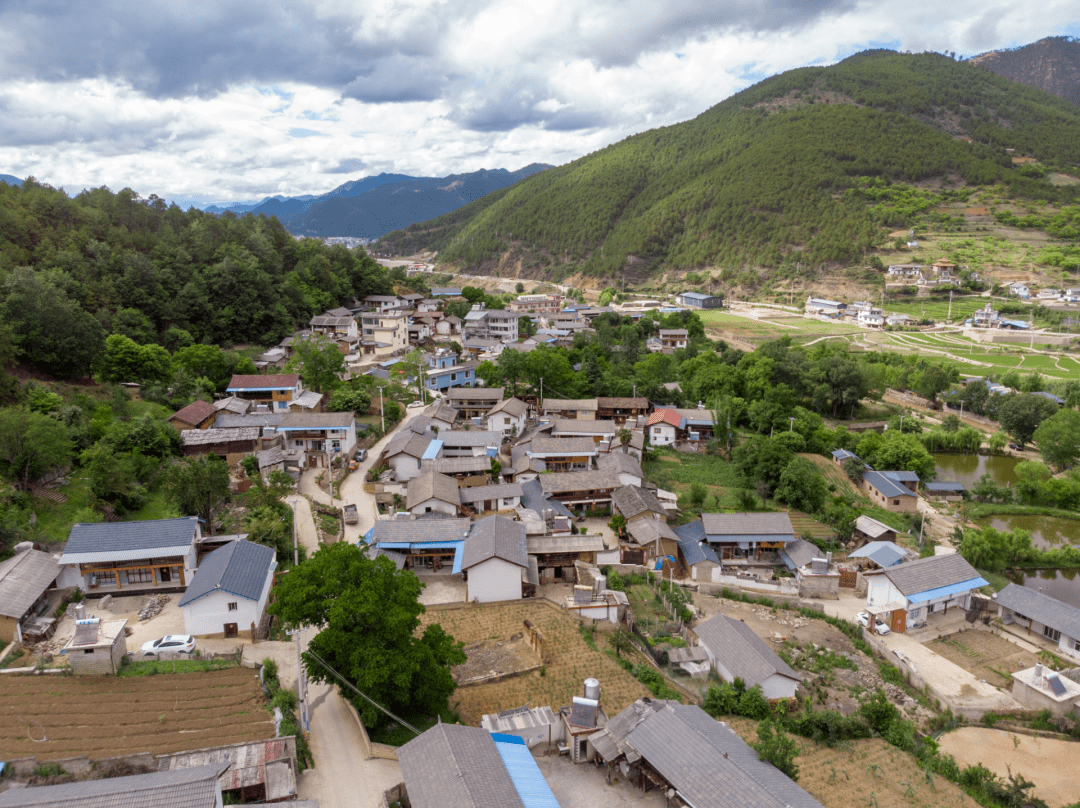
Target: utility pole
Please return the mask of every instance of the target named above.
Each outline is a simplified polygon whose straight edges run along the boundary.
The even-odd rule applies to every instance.
[[[380,408],[381,430],[384,435],[385,434],[384,400],[383,395],[384,386],[379,385],[380,397]]]
[[[543,377],[540,377],[539,403],[541,408],[543,407]]]
[[[949,296],[949,304],[948,315],[947,320],[951,321],[951,310],[953,298],[953,291],[954,290],[950,289]]]

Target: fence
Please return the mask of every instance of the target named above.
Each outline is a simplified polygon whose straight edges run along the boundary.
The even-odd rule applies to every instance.
[[[755,593],[795,597],[799,595],[798,583],[793,579],[782,579],[776,583],[767,582],[756,579],[725,575],[721,575],[713,579],[713,583],[732,588],[736,588]]]

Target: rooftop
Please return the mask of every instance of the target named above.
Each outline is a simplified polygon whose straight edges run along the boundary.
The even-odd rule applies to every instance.
[[[167,419],[170,421],[174,420],[179,420],[189,424],[198,424],[215,414],[216,410],[213,404],[202,400],[196,400],[176,412]]]
[[[1080,640],[1080,609],[1065,603],[1045,594],[1017,584],[1010,584],[995,596],[997,604],[1018,612],[1041,623]]]
[[[451,518],[442,520],[419,520],[405,519],[376,521],[367,537],[371,543],[398,543],[463,541],[468,535],[471,525],[470,519]]]
[[[51,554],[32,549],[28,549],[0,563],[0,615],[21,619],[57,577],[61,571],[60,566]]]
[[[702,514],[701,519],[706,533],[712,540],[715,536],[721,538],[750,536],[756,540],[787,541],[795,541],[794,531],[788,513],[710,513]]]
[[[242,390],[275,390],[292,389],[299,385],[301,377],[297,374],[269,374],[265,375],[233,375],[227,387],[227,391]]]
[[[620,488],[622,484],[614,472],[594,471],[586,471],[570,472],[554,474],[542,474],[539,478],[543,492],[549,494],[566,493]]]
[[[235,540],[208,554],[201,562],[178,605],[182,607],[218,590],[257,602],[261,599],[269,575],[277,566],[275,550],[267,546],[244,540]]]
[[[920,602],[929,598],[919,596],[938,589],[964,584],[973,589],[987,584],[978,573],[959,553],[919,559],[885,569],[884,574],[909,601]]]
[[[748,687],[761,684],[772,675],[779,674],[801,682],[802,677],[789,666],[756,634],[744,622],[718,613],[693,629],[700,641],[710,649],[716,657],[723,659],[724,665],[734,678],[742,678]]]
[[[520,497],[522,493],[521,485],[517,483],[502,483],[490,485],[468,487],[460,490],[460,502],[468,504],[494,499]]]
[[[278,428],[282,430],[310,430],[335,429],[342,430],[347,429],[355,424],[355,415],[351,412],[324,412],[320,413],[308,412],[290,412],[283,415],[280,422]]]
[[[216,763],[210,765],[137,775],[11,790],[0,794],[0,806],[31,808],[215,808],[219,793],[218,779],[230,764]]]
[[[406,508],[411,509],[430,499],[436,499],[456,506],[460,506],[459,487],[457,479],[432,471],[428,471],[408,482],[407,491]]]
[[[462,569],[467,569],[492,558],[500,558],[518,566],[527,568],[529,564],[524,524],[499,516],[489,516],[474,523],[464,546],[461,565]]]
[[[199,529],[196,516],[173,519],[124,522],[77,523],[72,526],[64,552],[60,560],[60,564],[76,564],[107,560],[131,560],[185,554],[192,545]]]
[[[917,496],[913,491],[886,476],[882,472],[874,471],[864,471],[863,478],[867,483],[887,497],[891,497],[908,496],[913,497]]]
[[[667,511],[652,492],[635,485],[629,485],[616,489],[612,495],[613,503],[621,515],[628,520],[643,513],[653,512],[660,515],[666,515]]]

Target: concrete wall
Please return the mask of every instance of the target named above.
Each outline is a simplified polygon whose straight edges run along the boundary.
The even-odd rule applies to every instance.
[[[798,686],[798,682],[786,676],[779,674],[773,674],[764,680],[761,684],[764,697],[768,699],[790,698],[794,697]]]
[[[92,649],[72,649],[67,654],[73,673],[80,675],[110,675],[115,674],[127,652],[125,637],[122,633],[110,647],[99,647]]]
[[[213,592],[197,599],[183,607],[185,631],[189,634],[199,637],[207,637],[213,635],[224,636],[224,624],[236,623],[239,633],[247,632],[249,637],[252,623],[259,624],[268,598],[273,570],[269,570],[262,595],[258,602],[222,591]],[[236,603],[237,607],[235,611],[229,611],[228,607],[229,603]]]
[[[458,508],[452,504],[437,499],[431,498],[417,505],[410,509],[410,513],[417,515],[423,514],[430,511],[444,513],[453,516],[457,516],[458,512]]]
[[[1074,698],[1063,702],[1059,702],[1037,689],[1029,686],[1021,681],[1014,679],[1011,693],[1014,699],[1026,708],[1039,711],[1048,710],[1057,718],[1061,718],[1074,709],[1077,705],[1078,699]]]
[[[419,459],[402,453],[395,456],[388,460],[388,465],[393,471],[395,480],[401,482],[407,481],[415,478],[421,475],[421,463]]]
[[[676,431],[673,426],[664,424],[647,427],[648,431],[647,437],[650,444],[655,445],[670,445],[674,443],[676,439]]]
[[[500,558],[491,558],[468,569],[467,601],[485,602],[521,599],[522,590],[521,577],[521,567]]]
[[[839,575],[798,575],[799,596],[805,598],[822,598],[835,600],[839,598]]]

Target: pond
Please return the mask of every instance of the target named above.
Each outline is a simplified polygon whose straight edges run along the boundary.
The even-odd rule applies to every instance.
[[[1076,608],[1080,608],[1080,570],[1071,569],[1067,570],[1046,569],[1048,570],[1015,570],[1007,572],[1006,576],[1013,582],[1055,598]]]
[[[998,486],[1015,484],[1017,480],[1014,470],[1021,458],[1009,456],[994,456],[969,454],[933,453],[938,481],[954,480],[962,483],[969,488],[984,474],[988,473]]]
[[[1080,520],[1026,514],[1022,515],[1000,515],[989,517],[983,517],[973,520],[979,527],[990,526],[1000,531],[1009,531],[1015,529],[1023,529],[1031,532],[1033,544],[1037,547],[1044,549],[1070,544],[1080,546]]]

